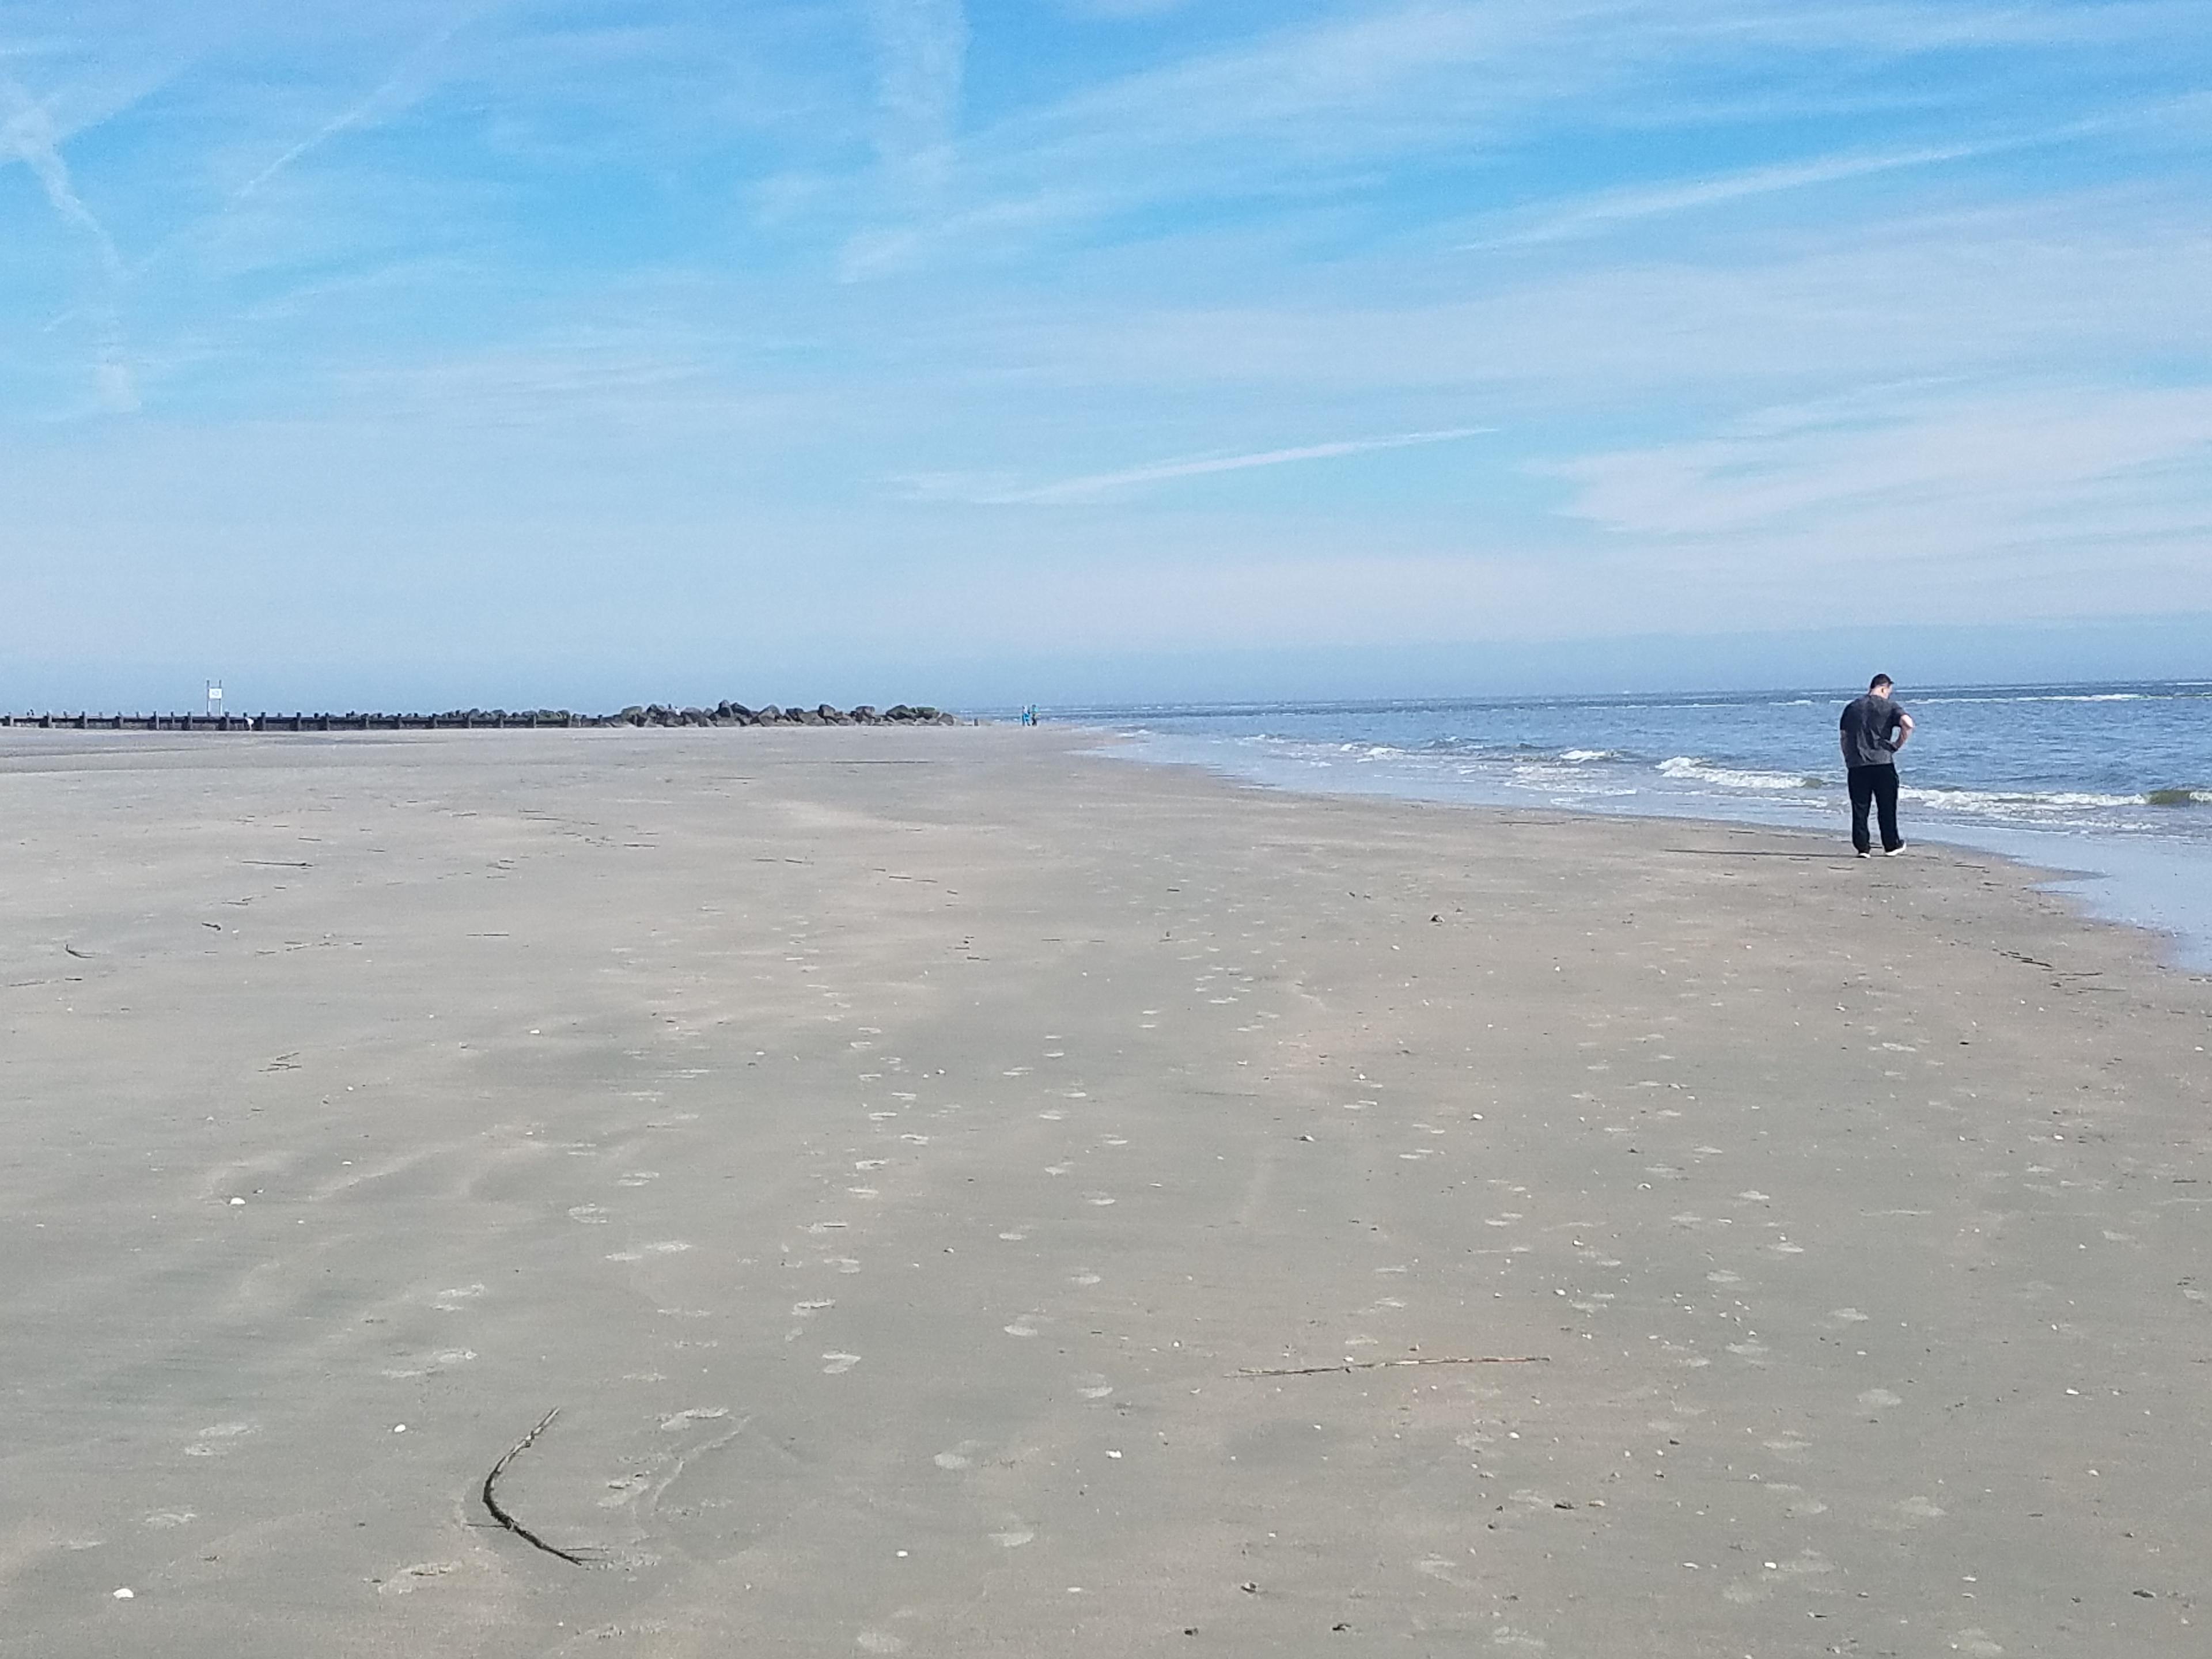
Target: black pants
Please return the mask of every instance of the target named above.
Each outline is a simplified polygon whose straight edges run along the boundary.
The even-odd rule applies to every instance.
[[[1890,764],[1848,767],[1848,784],[1852,811],[1852,840],[1855,848],[1863,854],[1872,850],[1869,823],[1870,807],[1878,807],[1880,826],[1884,850],[1892,852],[1905,845],[1898,828],[1899,779],[1895,767]]]

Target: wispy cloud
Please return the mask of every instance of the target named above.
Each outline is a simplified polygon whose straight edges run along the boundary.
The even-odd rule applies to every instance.
[[[847,282],[870,276],[909,259],[919,241],[915,223],[942,214],[952,168],[969,34],[963,0],[868,0],[868,15],[875,52],[877,113],[876,148],[879,164],[878,217],[884,222],[852,236],[840,258],[839,274]]]
[[[397,66],[366,94],[277,155],[232,192],[231,205],[244,202],[289,167],[343,132],[367,125],[416,100],[422,94],[430,68],[439,52],[485,9],[478,7],[456,16],[436,29],[408,52]]]
[[[1617,225],[1888,173],[1979,160],[2075,143],[2126,126],[2147,126],[2196,111],[2204,100],[2192,97],[2134,107],[2117,115],[2071,122],[2049,129],[1978,140],[1875,152],[1844,152],[1665,184],[1599,193],[1538,215],[1522,227],[1462,244],[1462,252],[1554,242],[1603,232]]]
[[[1771,123],[1833,106],[1840,64],[1865,82],[1931,54],[1947,54],[1942,77],[1916,76],[1916,114],[1928,121],[2014,106],[2003,70],[2021,55],[2123,42],[2147,64],[2202,33],[2185,4],[1965,5],[1931,17],[1926,8],[1859,0],[1808,8],[1775,8],[1762,0],[1502,0],[1481,5],[1424,0],[1419,3],[1348,7],[1088,85],[1048,106],[1016,110],[979,127],[962,142],[960,185],[945,204],[942,234],[911,234],[881,252],[886,264],[971,255],[969,238],[951,233],[951,221],[983,219],[994,208],[1048,198],[1068,211],[1027,216],[1038,240],[1174,204],[1279,202],[1366,193],[1379,172],[1448,157],[1453,167],[1523,154],[1531,135],[1590,121],[1706,129],[1713,120],[1705,101],[1682,98],[1686,84],[1726,102],[1748,81],[1760,86]],[[1961,139],[1800,166],[1881,170],[1931,165],[1976,143]],[[1820,182],[1787,166],[1745,171],[1734,185],[1741,197]],[[2109,107],[2127,107],[2136,88],[2116,82],[2104,94]],[[1694,199],[1642,204],[1644,213],[1680,210]],[[1624,197],[1613,217],[1640,210]]]
[[[1477,251],[1558,241],[1601,232],[1622,223],[1893,172],[1972,159],[2021,146],[2016,143],[1938,146],[1886,153],[1832,155],[1811,161],[1763,167],[1682,184],[1605,193],[1542,217],[1520,229],[1462,244],[1462,251]]]
[[[962,0],[870,0],[870,19],[875,43],[880,123],[877,146],[883,164],[896,182],[910,187],[935,185],[947,169],[959,114],[969,31]]]
[[[342,134],[373,124],[419,100],[432,80],[431,70],[440,53],[462,30],[493,8],[480,3],[446,21],[422,39],[368,93],[289,145],[228,193],[213,210],[173,229],[128,264],[115,261],[112,286],[114,295],[141,280],[184,247],[217,228],[279,176]],[[82,301],[47,320],[44,329],[50,332],[93,311]]]
[[[1614,532],[1643,537],[1730,538],[1791,533],[1807,526],[1887,525],[1867,545],[1890,548],[1938,526],[1954,545],[2007,542],[2097,525],[2109,533],[2124,511],[2149,507],[2202,530],[2212,518],[2212,492],[2203,465],[2212,454],[2212,389],[2075,386],[2061,392],[2021,389],[2002,396],[1926,395],[1909,388],[1850,410],[1776,411],[1772,417],[1751,416],[1713,437],[1597,454],[1530,470],[1571,482],[1577,490],[1567,511]]]
[[[1494,427],[1469,427],[1406,433],[1235,454],[1200,456],[1161,461],[1127,470],[1072,477],[1039,485],[1015,486],[978,480],[971,475],[912,475],[899,480],[921,497],[990,505],[1082,503],[1153,483],[1229,472],[1349,457],[1366,453],[1463,440],[1495,432]]]
[[[8,106],[4,125],[0,125],[0,149],[21,159],[38,179],[48,203],[64,223],[90,246],[97,268],[94,289],[82,303],[96,332],[95,380],[100,406],[114,412],[134,412],[139,405],[120,316],[120,295],[125,279],[124,265],[110,233],[77,191],[46,112],[14,80],[0,76],[0,98]]]

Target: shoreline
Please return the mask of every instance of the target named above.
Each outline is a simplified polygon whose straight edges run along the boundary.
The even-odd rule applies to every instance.
[[[1938,819],[1911,843],[1995,854],[2040,874],[2048,888],[2075,899],[2087,919],[2150,934],[2166,945],[2169,966],[2191,975],[2212,973],[2212,848],[2181,838],[2033,827],[1979,826]],[[1097,751],[1128,763],[1192,769],[1265,788],[1327,797],[1411,801],[1498,811],[1555,811],[1603,820],[1755,827],[1848,847],[1848,823],[1826,831],[1796,817],[1759,815],[1754,798],[1736,815],[1618,808],[1588,803],[1555,805],[1501,800],[1474,789],[1439,783],[1426,789],[1346,778],[1336,784],[1294,775],[1286,769],[1182,754],[1154,756],[1140,752],[1150,740],[1110,727],[1066,727],[1094,733],[1121,747]],[[2087,848],[2087,859],[2055,856],[2070,848]]]
[[[874,1654],[1631,1651],[1674,1659],[1828,1648],[2194,1654],[2202,1639],[2203,1338],[2212,994],[1995,856],[1948,851],[1863,868],[1754,826],[1612,819],[1298,795],[1079,752],[1080,734],[965,728],[592,738],[564,732],[112,750],[68,769],[0,767],[17,878],[0,895],[0,1104],[17,1130],[0,1176],[15,1429],[0,1451],[2,1654],[220,1656]]]

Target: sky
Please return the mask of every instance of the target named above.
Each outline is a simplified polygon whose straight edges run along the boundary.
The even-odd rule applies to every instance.
[[[1808,683],[1903,661],[1917,680],[2212,672],[2212,22],[2203,0],[359,0],[343,8],[248,0],[10,0],[0,11],[0,707],[186,706],[216,677],[236,708],[615,706],[641,700],[1000,702]]]

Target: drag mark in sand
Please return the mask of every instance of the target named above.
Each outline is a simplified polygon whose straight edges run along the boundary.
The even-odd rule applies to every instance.
[[[592,1565],[583,1557],[550,1544],[523,1525],[498,1503],[494,1489],[498,1478],[519,1455],[528,1449],[557,1417],[560,1407],[555,1407],[496,1462],[482,1482],[481,1497],[486,1510],[499,1525],[540,1551],[580,1567]]]
[[[1551,1356],[1458,1356],[1415,1357],[1364,1361],[1346,1361],[1330,1364],[1290,1368],[1240,1368],[1233,1376],[1252,1377],[1299,1376],[1400,1367],[1486,1364],[1514,1364],[1550,1363]]]

